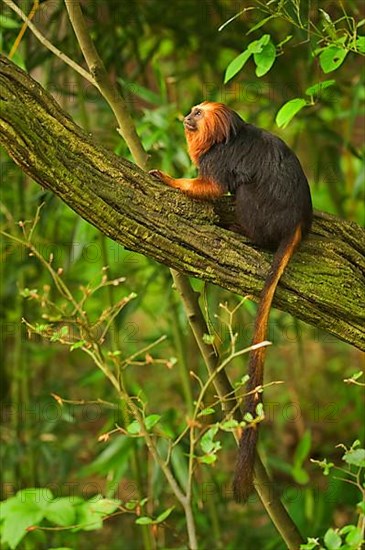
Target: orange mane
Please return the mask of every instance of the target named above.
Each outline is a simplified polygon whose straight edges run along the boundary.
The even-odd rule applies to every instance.
[[[185,133],[187,141],[189,154],[194,164],[198,164],[199,157],[211,148],[212,144],[219,143],[228,140],[230,134],[231,120],[231,113],[229,108],[222,103],[206,101],[196,106],[204,112],[204,117],[199,124],[198,131],[190,131],[185,128]]]

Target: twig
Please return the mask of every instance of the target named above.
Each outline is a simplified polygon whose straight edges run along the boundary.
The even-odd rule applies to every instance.
[[[196,294],[192,288],[187,278],[174,270],[174,278],[175,284],[183,302],[188,318],[190,325],[202,354],[210,376],[214,376],[213,382],[221,400],[222,406],[226,413],[232,412],[235,419],[241,421],[242,417],[238,407],[237,401],[232,399],[227,400],[226,396],[232,393],[233,389],[227,376],[223,369],[216,373],[219,363],[219,361],[214,349],[211,345],[205,343],[203,339],[204,334],[208,333],[208,329],[200,308]],[[292,520],[278,497],[272,490],[272,484],[257,452],[256,454],[254,473],[255,477],[255,487],[264,506],[272,521],[290,550],[297,550],[303,542],[303,540],[295,524]]]
[[[24,35],[27,28],[28,27],[27,22],[24,22],[14,42],[9,54],[9,59],[12,59]],[[39,8],[39,0],[34,0],[33,6],[28,16],[28,21],[31,21]]]
[[[110,79],[103,63],[89,35],[81,9],[78,0],[65,0],[65,4],[75,33],[79,44],[90,71],[101,93],[111,108],[118,122],[120,132],[137,164],[142,168],[146,168],[148,156],[143,147],[135,129],[135,126],[128,111],[127,107],[116,86]]]
[[[11,0],[3,0],[6,5],[11,9],[26,23],[28,27],[33,33],[40,42],[55,55],[60,59],[67,64],[87,80],[95,86],[99,87],[94,79],[89,73],[56,47],[45,37],[43,35],[18,6]]]
[[[136,162],[143,170],[147,167],[148,156],[143,147],[137,133],[133,122],[123,99],[120,95],[117,88],[111,81],[93,43],[87,30],[83,15],[78,0],[65,0],[65,4],[68,11],[70,20],[90,71],[93,75],[100,91],[112,109],[119,125],[119,130]],[[187,494],[183,494],[176,481],[171,471],[159,455],[148,432],[144,430],[144,437],[148,448],[163,472],[172,490],[184,509],[186,520],[190,548],[193,550],[197,549],[197,543],[194,519],[191,504],[191,491],[188,486]],[[128,395],[128,401],[137,419],[140,418],[140,425],[143,426],[142,418],[137,408]]]

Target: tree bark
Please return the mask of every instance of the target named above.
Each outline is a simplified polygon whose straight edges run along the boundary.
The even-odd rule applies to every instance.
[[[46,91],[28,75],[4,57],[0,55],[0,142],[16,163],[39,184],[55,193],[76,212],[112,239],[131,250],[141,253],[189,275],[203,279],[239,294],[258,297],[273,256],[251,245],[246,238],[226,229],[232,217],[232,197],[226,197],[214,203],[193,200],[165,186],[130,162],[117,156],[94,141],[92,137],[75,124]],[[360,349],[365,350],[365,231],[358,225],[327,214],[316,212],[311,234],[302,244],[287,269],[278,287],[274,301],[275,306],[317,327],[333,334]]]

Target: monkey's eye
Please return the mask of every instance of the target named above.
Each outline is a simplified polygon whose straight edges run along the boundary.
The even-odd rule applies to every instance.
[[[203,112],[199,109],[196,109],[194,112],[194,116],[200,116],[202,113]]]

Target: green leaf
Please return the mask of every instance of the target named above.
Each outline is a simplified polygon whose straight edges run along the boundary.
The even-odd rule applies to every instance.
[[[47,332],[51,330],[52,329],[52,325],[50,324],[42,324],[36,323],[35,326],[35,331],[40,333],[45,332]]]
[[[263,19],[255,25],[252,27],[250,29],[246,34],[248,35],[262,27],[265,24],[270,20],[276,17],[276,15],[271,15]]]
[[[352,531],[354,529],[354,525],[348,524],[339,529],[339,534],[341,535],[345,535]]]
[[[18,293],[23,297],[30,297],[38,295],[38,289],[33,289],[25,288]]]
[[[254,53],[254,60],[256,64],[256,76],[260,77],[266,74],[270,70],[274,63],[276,58],[276,49],[273,43],[271,41],[262,48],[261,52]]]
[[[251,55],[250,51],[246,50],[240,54],[235,58],[234,58],[228,66],[226,70],[224,81],[224,85],[225,84],[229,81],[240,71],[247,61]]]
[[[256,406],[256,413],[257,417],[264,418],[264,410],[263,403],[258,403]]]
[[[199,460],[200,462],[209,464],[213,463],[216,459],[215,455],[221,447],[221,443],[219,440],[214,442],[214,438],[218,431],[218,424],[208,429],[201,439],[200,444],[202,449],[206,456],[200,457]]]
[[[84,502],[76,507],[77,517],[77,522],[78,526],[76,530],[80,530],[89,531],[94,530],[101,529],[103,525],[102,517],[100,513],[98,513],[92,508],[93,502],[89,501]]]
[[[319,7],[319,11],[323,13],[322,14],[324,19],[324,29],[332,39],[332,40],[336,40],[337,36],[336,28],[329,14],[324,10],[320,8]]]
[[[365,449],[355,449],[347,451],[343,457],[343,460],[348,464],[357,466],[363,468],[365,468]]]
[[[341,529],[340,532],[342,534],[347,534],[345,538],[346,543],[352,548],[361,548],[364,541],[362,534],[362,532],[360,528],[354,525],[348,525],[344,527],[346,528]]]
[[[27,488],[17,492],[16,499],[25,505],[32,503],[36,504],[40,509],[46,509],[53,500],[54,498],[52,492],[47,488]]]
[[[100,498],[94,502],[91,502],[91,509],[102,517],[109,515],[116,511],[121,503],[121,501],[117,499]]]
[[[365,515],[365,501],[361,501],[359,502],[358,502],[356,506],[357,506],[357,507],[360,511],[361,513]]]
[[[63,498],[59,498],[52,501],[45,512],[45,518],[56,525],[59,525],[65,527],[74,525],[76,522],[76,514],[75,507],[67,496]]]
[[[70,351],[72,351],[79,348],[83,347],[86,343],[86,341],[85,340],[81,340],[77,342],[76,342],[70,346]]]
[[[174,510],[175,506],[173,506],[167,509],[163,512],[156,518],[155,523],[161,523],[166,519],[167,519],[173,510]]]
[[[335,84],[337,82],[334,80],[327,80],[313,85],[306,89],[305,94],[311,96],[316,95],[320,95],[323,90]]]
[[[75,224],[75,229],[73,235],[71,246],[72,253],[70,259],[72,264],[75,264],[80,258],[85,259],[90,262],[95,261],[93,249],[92,247],[89,253],[87,247],[95,242],[95,229],[82,218],[78,218]]]
[[[301,109],[307,105],[306,100],[300,98],[296,98],[289,101],[282,106],[278,112],[276,116],[276,122],[279,127],[286,127],[290,121]]]
[[[220,442],[215,442],[213,441],[216,434],[217,434],[218,429],[217,425],[213,427],[209,428],[206,433],[202,436],[200,444],[202,449],[204,453],[210,453],[216,449],[217,445]]]
[[[137,518],[135,522],[136,524],[143,525],[147,525],[155,523],[153,522],[155,521],[151,518],[146,516],[142,516],[138,518]]]
[[[225,431],[231,431],[237,428],[239,424],[237,420],[233,419],[228,419],[230,420],[224,421],[225,422],[221,423],[220,428]]]
[[[145,419],[145,425],[147,430],[149,431],[158,423],[161,418],[161,415],[155,414],[154,414],[147,416]]]
[[[358,36],[358,37],[355,43],[356,45],[357,50],[361,52],[361,53],[365,53],[365,36]]]
[[[6,16],[2,15],[0,15],[0,27],[6,29],[15,29],[20,27],[21,23]]]
[[[44,516],[44,510],[37,504],[31,501],[21,501],[16,497],[10,501],[12,501],[10,507],[8,507],[8,512],[3,520],[2,531],[2,543],[8,544],[11,550],[15,549],[19,543],[26,534],[28,528],[39,524],[42,520]]]
[[[215,409],[210,407],[207,407],[199,412],[198,417],[203,416],[205,416],[210,415],[215,413]]]
[[[338,46],[331,45],[325,48],[321,53],[319,57],[321,67],[324,73],[328,73],[333,71],[340,67],[344,60],[348,52],[348,50]]]
[[[140,425],[138,421],[134,420],[131,424],[128,425],[126,429],[128,433],[132,435],[136,435],[140,434]]]
[[[217,459],[217,456],[214,454],[209,454],[198,458],[200,463],[210,464],[214,463]]]
[[[94,461],[83,468],[78,473],[83,476],[89,476],[96,473],[99,475],[103,475],[107,476],[112,471],[118,471],[121,476],[127,469],[130,458],[130,455],[133,451],[133,441],[127,437],[120,437],[111,439],[102,452],[98,455]]]
[[[307,539],[308,542],[304,544],[301,544],[300,549],[301,550],[312,550],[319,547],[320,545],[318,539],[310,538]]]
[[[292,474],[295,481],[299,484],[304,485],[308,483],[310,478],[308,474],[304,469],[299,466],[295,466],[292,470]]]
[[[176,445],[178,446],[173,447],[171,455],[171,462],[173,469],[175,475],[181,486],[185,487],[188,482],[189,476],[188,460],[185,453],[185,449],[180,445]]]
[[[203,337],[203,342],[209,345],[210,345],[214,344],[215,336],[213,335],[208,334],[204,334]]]
[[[335,550],[341,547],[342,542],[341,538],[337,532],[331,528],[330,527],[325,534],[324,538],[324,542],[328,550]]]
[[[118,78],[118,80],[122,86],[124,95],[129,95],[129,94],[137,96],[150,103],[154,105],[161,106],[165,104],[164,99],[149,89],[144,87],[140,85],[122,78]]]
[[[145,426],[148,431],[149,431],[158,423],[161,418],[161,415],[154,414],[147,416],[144,420]],[[126,431],[132,435],[137,435],[141,434],[141,428],[139,422],[135,420],[130,424],[129,424]]]
[[[256,53],[260,53],[266,45],[270,42],[271,38],[269,34],[263,34],[261,38],[250,43],[247,48],[248,51],[253,54]]]
[[[27,71],[25,59],[23,54],[24,53],[19,50],[17,50],[14,54],[12,58],[12,61],[21,68],[25,71]]]
[[[307,430],[304,434],[297,446],[294,455],[294,464],[297,466],[301,466],[308,456],[311,446],[311,434],[309,430]]]
[[[238,388],[246,384],[246,383],[249,379],[249,375],[244,375],[239,381],[235,382],[234,387],[237,388]]]

